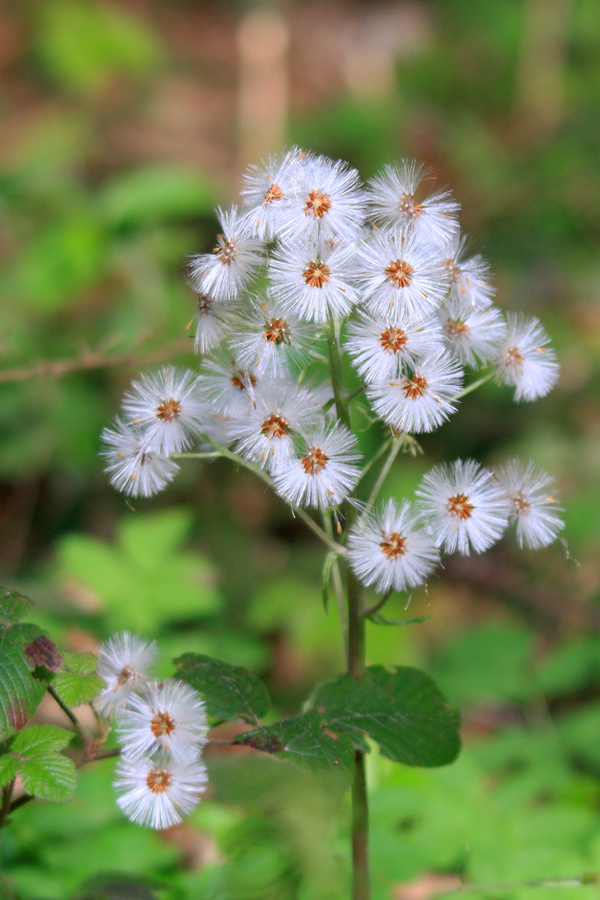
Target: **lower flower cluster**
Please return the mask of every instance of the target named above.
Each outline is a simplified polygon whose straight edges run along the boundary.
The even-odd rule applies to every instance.
[[[201,754],[207,739],[208,728],[204,703],[199,694],[185,683],[174,680],[159,682],[150,678],[150,670],[157,658],[157,645],[125,632],[113,636],[99,648],[98,672],[106,684],[97,701],[98,711],[106,717],[114,719],[122,755],[116,769],[115,788],[117,792],[117,802],[127,817],[136,823],[158,829],[163,829],[177,824],[196,807],[207,782],[207,773]]]

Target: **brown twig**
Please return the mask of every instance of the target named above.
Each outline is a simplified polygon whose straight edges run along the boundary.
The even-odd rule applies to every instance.
[[[6,383],[22,381],[38,378],[60,378],[72,372],[100,368],[139,367],[149,364],[156,363],[169,358],[178,353],[182,353],[189,349],[189,338],[183,339],[179,338],[166,347],[140,354],[135,351],[119,355],[106,355],[105,347],[94,350],[85,348],[80,355],[70,359],[54,360],[41,360],[30,366],[8,368],[0,371],[0,383]]]

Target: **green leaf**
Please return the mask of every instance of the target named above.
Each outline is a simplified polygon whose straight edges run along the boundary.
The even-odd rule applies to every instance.
[[[99,212],[111,225],[146,226],[150,223],[175,217],[192,216],[211,211],[214,204],[214,191],[209,181],[196,173],[164,165],[153,165],[142,169],[120,174],[112,179],[100,195],[99,202]]]
[[[90,652],[67,652],[63,654],[64,668],[73,673],[81,676],[90,675],[95,675],[97,672],[97,664],[98,660],[95,654]]]
[[[113,4],[81,3],[76,0],[55,0],[55,2],[42,4],[36,44],[36,56],[46,74],[64,90],[88,97],[107,87],[115,76],[125,74],[130,77],[147,77],[160,61],[161,51],[158,38],[146,25],[141,17],[135,16]]]
[[[25,649],[40,633],[40,629],[30,625],[19,623],[10,626],[0,633],[0,740],[3,740],[25,726],[37,709],[45,692],[45,684],[33,678],[24,653]]]
[[[388,670],[381,666],[368,667],[363,679],[359,682],[349,675],[343,675],[323,685],[314,697],[314,709],[295,717],[245,733],[237,738],[235,742],[316,768],[338,768],[347,774],[351,772],[354,748],[367,749],[366,737],[378,743],[382,754],[395,761],[409,765],[430,767],[450,764],[461,750],[457,714],[449,708],[433,681],[420,670],[404,667]]]
[[[219,719],[229,720],[241,718],[256,724],[270,707],[270,699],[266,688],[256,676],[244,668],[228,664],[204,655],[187,653],[174,660],[177,671],[175,677],[184,681],[202,694],[209,713]]]
[[[9,753],[0,757],[0,788],[3,787],[15,778],[19,770],[19,760],[13,755]]]
[[[359,739],[366,735],[376,742],[384,756],[407,765],[432,767],[449,764],[455,760],[460,750],[460,739],[457,713],[449,707],[432,679],[422,671],[409,667],[395,667],[389,670],[382,666],[368,667],[362,680],[358,682],[349,675],[343,675],[323,685],[315,694],[314,705],[327,719],[333,729],[342,728]]]
[[[346,733],[334,731],[328,718],[317,710],[310,710],[300,715],[244,733],[236,738],[235,743],[251,747],[317,770],[326,769],[337,771],[350,780],[353,771],[354,743]]]
[[[2,588],[0,591],[0,620],[4,620],[7,624],[13,624],[23,619],[26,615],[34,606],[33,602],[20,593]]]
[[[66,705],[70,707],[89,702],[95,698],[104,686],[103,680],[96,674],[97,666],[97,659],[94,654],[85,652],[76,653],[72,652],[64,655],[63,669],[56,677],[53,683],[53,687]]]
[[[181,510],[160,512],[127,519],[120,529],[116,544],[108,545],[97,539],[79,534],[69,535],[62,539],[59,553],[63,578],[80,584],[98,599],[100,608],[105,607],[115,630],[144,631],[149,617],[158,627],[166,622],[194,619],[214,612],[220,604],[213,567],[201,556],[181,551],[178,546],[192,526],[193,516]]]
[[[34,725],[23,730],[14,738],[11,748],[12,754],[19,759],[19,767],[24,790],[28,793],[48,800],[63,801],[71,798],[75,789],[77,778],[75,763],[60,752],[72,739],[72,733],[57,726]]]

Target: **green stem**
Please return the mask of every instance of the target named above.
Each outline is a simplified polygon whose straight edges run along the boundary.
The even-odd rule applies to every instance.
[[[332,568],[332,577],[343,637],[345,654],[346,660],[348,660],[348,621],[347,612],[340,570],[338,560],[335,560]],[[324,511],[323,516],[324,527],[331,539],[333,540],[333,531],[331,519]]]
[[[328,338],[328,342],[330,371],[337,415],[340,421],[348,428],[350,428],[350,418],[344,397],[345,394],[342,363],[339,351],[338,336],[339,327],[337,322],[333,322],[330,327]]]
[[[81,724],[78,719],[69,707],[65,704],[52,686],[48,685],[47,690],[71,722],[82,739],[86,753],[88,752],[91,745],[92,740],[91,736]]]
[[[482,890],[487,892],[494,891],[504,891],[526,887],[558,888],[567,887],[578,887],[588,885],[600,885],[600,872],[593,872],[575,876],[536,879],[527,881],[503,882],[476,884],[463,884],[435,896],[435,900],[441,900],[461,892]]]
[[[458,394],[457,394],[455,399],[460,399],[467,395],[478,388],[485,383],[491,380],[494,376],[494,371],[491,372],[468,385]]]
[[[387,459],[381,469],[367,502],[367,507],[361,518],[362,523],[374,505],[386,479],[399,452],[404,442],[404,435],[398,435],[393,438]]]
[[[370,900],[368,802],[364,753],[356,749],[354,759],[354,773],[352,789],[352,849],[353,871],[353,900]],[[364,602],[364,593],[362,585],[348,567],[347,575],[348,641],[347,672],[358,681],[363,677],[366,668],[365,623],[362,613]],[[350,418],[345,399],[343,372],[338,343],[338,326],[332,323],[328,338],[330,367],[336,409],[339,420],[350,429]],[[346,528],[350,530],[354,517],[354,507],[346,500],[345,507]]]
[[[352,807],[353,811],[352,832],[353,879],[353,900],[369,900],[370,894],[369,860],[368,851],[369,825],[368,800],[365,767],[365,754],[357,750],[355,754],[355,765],[352,789]]]
[[[394,437],[393,435],[389,437],[382,443],[374,454],[367,462],[361,470],[360,481],[366,475],[377,461],[387,452]]]
[[[363,609],[362,613],[363,617],[367,618],[377,613],[383,608],[390,598],[393,592],[390,588],[383,596],[380,601],[368,608]]]
[[[221,456],[230,460],[250,471],[268,485],[273,488],[272,478],[264,470],[232,452],[226,447],[207,437],[208,441],[215,447],[216,453],[207,455],[203,454],[178,454],[176,458],[213,458]],[[335,551],[338,555],[346,556],[346,549],[329,537],[325,532],[304,509],[293,504],[289,504],[294,512],[330,549]]]
[[[11,805],[12,795],[15,783],[15,779],[13,779],[2,788],[2,803],[0,807],[0,829],[4,826],[7,817],[11,809]]]

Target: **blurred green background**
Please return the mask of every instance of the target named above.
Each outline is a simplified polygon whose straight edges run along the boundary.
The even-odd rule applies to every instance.
[[[210,249],[216,226],[212,207],[234,200],[245,165],[292,142],[351,161],[367,178],[385,163],[405,156],[423,159],[458,196],[464,229],[492,263],[500,306],[539,315],[558,349],[563,375],[553,394],[536,404],[514,405],[510,390],[488,385],[468,397],[447,427],[425,439],[423,459],[400,458],[386,489],[404,496],[433,462],[462,455],[493,463],[516,453],[533,458],[555,475],[565,509],[567,545],[522,552],[508,539],[481,557],[447,560],[443,574],[411,599],[410,615],[431,617],[413,628],[368,627],[368,662],[418,664],[431,673],[462,713],[465,750],[457,765],[437,771],[413,770],[371,758],[374,900],[424,900],[464,879],[489,882],[565,876],[600,870],[600,312],[600,9],[596,0],[392,0],[255,3],[140,0],[6,0],[0,8],[0,547],[1,580],[35,599],[38,620],[65,649],[91,649],[114,630],[129,628],[158,639],[166,660],[189,649],[252,668],[266,679],[281,716],[296,711],[316,681],[342,668],[342,651],[335,609],[325,615],[320,598],[322,552],[309,533],[249,475],[220,462],[200,468],[190,462],[165,494],[132,505],[109,488],[98,455],[98,434],[114,415],[130,378],[167,360],[194,366],[187,326],[196,303],[182,276],[186,255]],[[336,898],[348,895],[347,806],[284,764],[211,750],[211,794],[187,823],[158,835],[126,823],[113,801],[110,760],[85,770],[74,805],[31,804],[18,811],[0,846],[5,895],[23,900],[115,898],[237,900]],[[488,893],[503,898],[547,894],[539,887]],[[112,872],[122,886],[107,888],[98,873]],[[390,602],[390,616],[403,612],[398,598]]]

